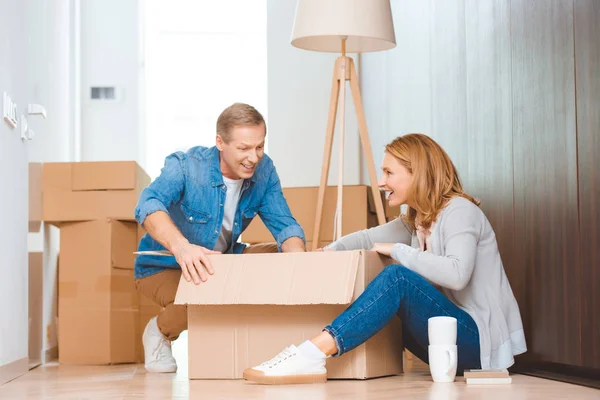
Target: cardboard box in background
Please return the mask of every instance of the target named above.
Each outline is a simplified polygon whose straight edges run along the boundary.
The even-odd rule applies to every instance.
[[[42,163],[29,163],[29,232],[39,232],[40,230],[42,218]]]
[[[101,161],[97,162],[67,162],[43,163],[43,190],[52,189],[58,189],[66,191],[89,191],[122,190],[142,189],[149,184],[150,179],[143,169],[134,161]]]
[[[188,305],[188,374],[191,379],[240,379],[245,368],[256,365],[273,357],[290,344],[297,344],[316,335],[362,293],[367,284],[392,260],[371,251],[346,251],[342,252],[322,252],[230,255],[209,256],[216,270],[227,272],[216,274],[200,287],[181,279],[175,303]],[[402,373],[402,338],[400,320],[395,318],[389,325],[364,344],[341,357],[327,359],[328,378],[363,379]]]
[[[150,178],[135,161],[124,161],[122,162],[107,162],[45,163],[42,168],[42,216],[44,221],[57,225],[63,222],[84,221],[105,218],[111,218],[121,220],[134,220],[134,212],[141,190],[150,183]]]
[[[73,191],[121,190],[127,190],[136,189],[140,191],[150,183],[150,179],[146,173],[137,163],[133,161],[112,162],[80,162],[72,164],[71,175],[71,183]]]
[[[388,221],[389,222],[400,216],[401,212],[400,206],[393,206],[395,207],[390,206],[387,200],[387,198],[384,202],[384,210],[387,222]],[[373,210],[375,209],[374,203],[373,205]]]
[[[29,341],[29,346],[28,353],[30,369],[41,364],[43,343],[43,258],[43,252],[29,252],[29,296],[28,300],[29,318],[29,329],[28,333]]]
[[[59,362],[63,364],[92,365],[103,365],[129,363],[136,363],[138,359],[137,347],[139,347],[137,335],[137,329],[138,309],[113,309],[100,307],[76,308],[59,308]]]
[[[61,245],[59,279],[59,359],[60,363],[85,364],[112,364],[138,361],[137,342],[142,339],[138,335],[138,297],[134,287],[133,254],[137,247],[137,223],[105,219],[93,221],[61,224],[60,236]]]
[[[363,185],[343,186],[342,235],[373,227],[378,225],[375,206],[373,200],[370,186]],[[305,187],[301,188],[283,188],[283,193],[294,217],[303,228],[307,241],[312,241],[318,194],[319,187]],[[334,218],[337,199],[337,186],[328,186],[326,190],[321,224],[320,241],[333,241],[334,227]],[[246,243],[257,243],[274,241],[273,237],[260,219],[256,217],[242,234],[242,241]],[[384,210],[392,215],[386,214],[386,219],[390,220],[398,214],[389,206]]]

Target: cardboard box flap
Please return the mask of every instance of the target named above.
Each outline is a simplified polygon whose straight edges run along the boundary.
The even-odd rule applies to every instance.
[[[203,305],[263,304],[276,305],[341,304],[348,304],[352,301],[358,266],[361,259],[361,251],[258,254],[230,255],[209,256],[215,272],[206,282],[199,285],[186,281],[182,275],[174,304]]]
[[[72,168],[72,189],[76,191],[95,190],[119,190],[136,189],[137,183],[137,174],[139,174],[139,169],[135,161],[111,161],[109,162],[83,162],[73,163]]]

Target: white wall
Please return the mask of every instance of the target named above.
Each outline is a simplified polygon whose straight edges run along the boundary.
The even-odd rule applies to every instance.
[[[467,111],[467,100],[466,89],[469,84],[479,98],[488,99],[496,95],[495,83],[498,75],[510,69],[510,61],[506,57],[506,50],[483,44],[481,48],[488,48],[494,57],[480,57],[476,45],[487,40],[497,46],[504,43],[501,35],[503,25],[494,26],[501,20],[506,2],[453,1],[449,2],[430,0],[415,1],[407,0],[392,0],[391,4],[396,34],[397,45],[394,49],[384,52],[365,54],[361,57],[363,70],[362,83],[367,118],[370,122],[371,136],[376,160],[382,158],[384,145],[398,136],[408,133],[424,133],[435,139],[448,153],[459,170],[465,189],[474,195],[485,186],[481,171],[469,164],[469,146],[473,146],[476,140],[470,140],[467,146],[455,146],[456,138],[470,130],[477,136],[477,129],[472,128],[473,121],[483,124],[488,133],[496,132],[495,120],[510,125],[510,118],[506,119],[506,97],[501,100],[491,114],[484,114],[479,110],[473,112]],[[491,32],[466,32],[465,16],[479,11],[482,16],[471,17],[470,21],[478,21]],[[468,56],[482,58],[467,63],[467,43],[472,43]],[[502,79],[503,94],[511,90]],[[477,104],[478,97],[470,97],[471,105]],[[489,70],[481,71],[480,65],[486,65]],[[512,192],[506,192],[507,200],[512,197]],[[507,137],[505,129],[498,135]],[[506,148],[496,149],[502,153]],[[480,78],[482,74],[490,79]],[[506,139],[500,142],[505,146]]]
[[[431,133],[431,127],[430,30],[431,8],[429,1],[391,0],[397,45],[394,49],[382,52],[370,53],[361,55],[361,64],[362,68],[361,83],[366,116],[369,127],[375,162],[378,169],[383,156],[385,145],[394,138],[406,133]]]
[[[0,252],[2,259],[0,266],[0,304],[4,304],[0,326],[0,368],[14,362],[23,361],[28,355],[28,266],[27,262],[28,180],[27,144],[21,140],[18,130],[12,128],[2,119],[0,123],[0,185],[3,189],[0,198],[0,220],[2,224],[0,231]],[[24,3],[16,0],[0,0],[0,94],[6,90],[18,106],[19,115],[30,99],[28,91],[27,55],[27,8]],[[1,380],[14,377],[0,376]],[[27,5],[32,5],[33,1],[29,1]]]
[[[71,12],[77,0],[68,1],[60,0],[42,0],[43,7],[30,7],[28,13],[30,23],[28,52],[30,60],[28,64],[30,98],[29,102],[43,105],[47,112],[47,119],[36,117],[29,117],[29,125],[36,133],[34,140],[28,143],[28,158],[30,162],[45,162],[72,161],[74,157],[72,111],[73,98],[70,92],[72,75],[70,37],[72,29]],[[47,362],[47,351],[57,347],[57,264],[59,249],[59,229],[43,223],[39,233],[30,233],[28,237],[28,251],[43,252],[43,292],[42,353],[40,359]]]
[[[82,109],[81,130],[81,161],[118,160],[138,160],[139,111],[139,66],[141,44],[139,38],[139,0],[83,0],[81,4],[81,105]],[[90,101],[90,90],[91,86],[116,86],[122,94],[121,100],[115,102]]]
[[[274,160],[284,187],[318,186],[320,182],[322,160],[334,63],[339,54],[312,52],[295,48],[290,43],[296,4],[296,0],[267,0],[268,109],[269,145],[269,154]],[[348,83],[347,86],[344,169],[344,184],[360,184],[359,139],[356,118]],[[329,184],[337,184],[337,139],[333,146]],[[354,57],[358,68],[358,60]],[[335,139],[339,136],[336,131]]]
[[[28,50],[30,61],[28,67],[31,97],[29,102],[41,104],[47,109],[47,120],[40,117],[29,117],[29,124],[36,133],[35,139],[29,142],[28,147],[29,161],[34,162],[68,161],[71,157],[71,125],[69,115],[71,97],[69,93],[70,77],[69,59],[70,55],[69,40],[70,30],[70,1],[58,0],[42,0],[44,7],[29,9],[29,16],[30,21]]]

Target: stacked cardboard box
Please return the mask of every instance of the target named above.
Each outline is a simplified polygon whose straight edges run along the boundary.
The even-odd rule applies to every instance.
[[[362,229],[373,227],[378,225],[376,210],[370,186],[361,185],[344,186],[343,191],[342,224],[342,236]],[[304,230],[307,242],[312,242],[318,194],[319,187],[303,187],[299,188],[284,188],[283,193],[285,197],[293,215]],[[330,186],[326,188],[321,225],[320,240],[320,246],[332,240],[334,235],[334,220],[337,198],[337,186]],[[242,235],[242,241],[251,244],[273,241],[273,237],[259,218],[255,218]],[[384,200],[385,215],[388,221],[396,217],[399,213],[399,208],[390,208]]]
[[[134,218],[134,209],[142,189],[149,184],[151,178],[134,162],[84,162],[80,163],[46,163],[42,169],[42,220],[60,227],[60,259],[58,296],[59,338],[59,361],[63,363],[86,364],[108,364],[136,362],[140,359],[139,299],[134,287],[134,254],[139,240],[139,230]]]
[[[150,179],[136,162],[109,162],[49,163],[43,164],[42,177],[43,182],[42,189],[42,212],[44,221],[58,225],[65,222],[82,221],[109,218],[118,220],[133,221],[134,217],[133,212],[142,189],[149,184]]]
[[[39,232],[40,230],[42,218],[42,163],[29,163],[29,232],[32,233]]]
[[[29,252],[28,256],[29,266],[29,295],[28,299],[29,323],[29,330],[28,334],[29,340],[29,358],[30,368],[40,364],[42,357],[43,339],[42,335],[43,329],[43,252]]]
[[[43,344],[42,334],[43,330],[43,306],[42,302],[43,298],[43,252],[29,252],[29,330],[28,334],[29,340],[29,352],[30,368],[41,363],[41,355]],[[29,233],[35,233],[40,231],[42,216],[42,163],[29,163]]]
[[[61,226],[61,266],[59,274],[59,358],[61,362],[84,364],[109,364],[137,361],[136,347],[138,307],[133,275],[133,255],[131,249],[136,247],[136,223],[105,219],[75,223],[68,223]]]

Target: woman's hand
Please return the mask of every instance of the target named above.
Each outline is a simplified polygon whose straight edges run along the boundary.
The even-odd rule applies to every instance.
[[[396,244],[394,243],[375,243],[371,249],[373,251],[379,252],[378,253],[389,257],[391,253],[392,247]]]

